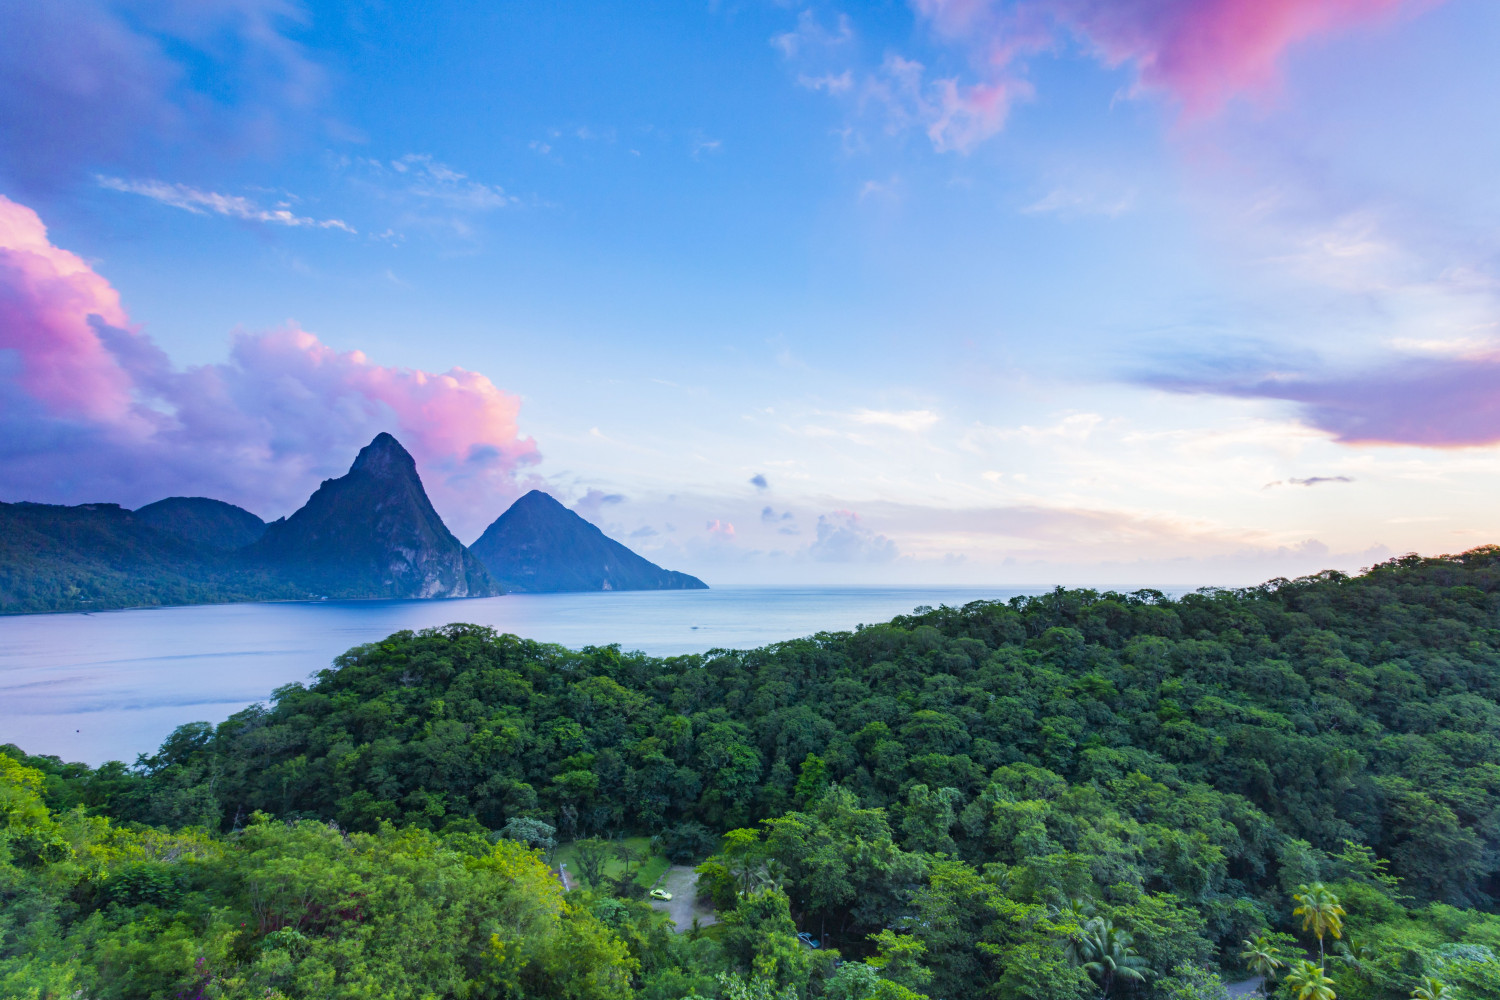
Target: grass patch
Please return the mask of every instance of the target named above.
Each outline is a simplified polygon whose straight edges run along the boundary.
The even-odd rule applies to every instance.
[[[635,881],[640,885],[647,888],[653,886],[670,867],[670,861],[664,855],[654,855],[640,865],[635,876]]]
[[[658,855],[650,855],[650,838],[643,836],[624,838],[620,841],[610,841],[612,846],[616,843],[625,843],[645,859],[632,864],[632,871],[638,884],[648,887],[668,869],[669,863],[666,858]],[[553,851],[551,862],[554,868],[566,865],[570,881],[576,885],[583,883],[582,871],[577,862],[576,841],[558,845]],[[605,865],[604,874],[606,878],[617,878],[624,873],[624,865],[612,855]]]

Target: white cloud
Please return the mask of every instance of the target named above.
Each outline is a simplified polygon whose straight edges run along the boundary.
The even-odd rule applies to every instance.
[[[436,160],[430,154],[409,154],[389,164],[396,173],[410,176],[409,192],[417,197],[440,202],[456,208],[471,211],[488,211],[519,203],[519,199],[507,193],[499,186],[480,183]]]
[[[284,201],[271,208],[264,208],[248,198],[197,189],[186,185],[154,180],[130,180],[102,175],[97,177],[98,184],[105,189],[144,196],[165,205],[182,209],[195,214],[213,214],[250,221],[293,227],[305,227],[340,230],[353,234],[356,230],[340,219],[316,219],[295,214],[291,209],[289,202]]]
[[[811,10],[804,10],[799,15],[796,30],[775,34],[771,39],[771,44],[781,52],[785,58],[792,59],[810,49],[834,47],[851,41],[855,35],[848,15],[839,14],[832,30],[824,27]]]
[[[1021,208],[1021,213],[1031,215],[1050,214],[1065,218],[1087,216],[1116,217],[1129,211],[1133,208],[1137,192],[1131,190],[1110,194],[1080,188],[1056,187],[1036,201]]]
[[[870,426],[886,426],[912,433],[917,433],[928,430],[938,423],[940,419],[939,415],[929,410],[886,411],[865,409],[860,409],[851,414],[851,419],[860,424]]]
[[[832,71],[816,76],[812,76],[805,74],[799,74],[797,80],[798,86],[817,91],[825,91],[830,94],[843,94],[853,89],[854,82],[851,70],[846,70],[836,75]]]

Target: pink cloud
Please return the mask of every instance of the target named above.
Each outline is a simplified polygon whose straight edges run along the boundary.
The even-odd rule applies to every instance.
[[[1301,420],[1330,434],[1340,443],[1457,447],[1491,445],[1500,442],[1500,352],[1450,358],[1408,357],[1366,373],[1327,376],[1273,375],[1257,378],[1153,378],[1148,383],[1174,391],[1290,401],[1299,405]]]
[[[271,516],[287,512],[303,500],[320,479],[342,474],[356,451],[382,429],[392,431],[412,453],[437,506],[460,533],[477,533],[521,489],[517,477],[540,458],[535,443],[519,431],[520,398],[499,389],[485,375],[459,368],[439,373],[377,365],[359,351],[337,351],[294,325],[264,333],[235,333],[228,362],[180,369],[145,335],[131,327],[115,290],[82,259],[51,244],[36,213],[0,196],[0,481],[8,498],[68,502],[111,500],[134,506],[175,492],[216,496]]]
[[[963,113],[966,103],[955,99],[964,94],[988,99],[969,113],[971,142],[998,131],[1004,121],[1004,96],[1014,96],[1024,77],[1024,58],[1037,52],[1058,49],[1065,37],[1072,36],[1109,66],[1133,65],[1140,89],[1169,93],[1190,117],[1214,114],[1236,95],[1264,95],[1278,86],[1284,56],[1300,44],[1384,21],[1400,13],[1436,5],[1444,0],[1030,0],[1018,4],[996,0],[911,0],[919,16],[927,20],[941,38],[971,50],[981,82],[965,89],[953,85],[953,107]],[[928,129],[938,150],[969,148],[947,139],[944,128]]]
[[[6,278],[0,286],[0,351],[15,351],[23,377],[34,399],[54,414],[106,419],[121,419],[130,409],[130,381],[94,331],[96,320],[122,328],[128,323],[115,290],[77,255],[50,245],[42,222],[34,211],[0,196],[0,271]]]
[[[1282,57],[1292,47],[1317,37],[1335,35],[1438,0],[1051,0],[1049,4],[1060,18],[1084,37],[1110,66],[1131,63],[1138,67],[1142,86],[1171,93],[1191,116],[1215,113],[1237,94],[1266,92],[1278,85]]]
[[[1013,99],[1019,93],[1030,93],[1030,88],[1017,81],[986,83],[963,87],[954,80],[937,81],[937,112],[926,128],[928,137],[939,152],[951,150],[966,152],[979,142],[1003,129]]]

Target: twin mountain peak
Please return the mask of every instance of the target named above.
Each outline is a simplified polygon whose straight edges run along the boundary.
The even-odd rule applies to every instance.
[[[514,502],[469,548],[459,542],[432,507],[410,454],[389,433],[382,433],[360,451],[346,476],[324,481],[299,511],[268,524],[237,506],[207,498],[167,498],[130,513],[109,503],[62,508],[35,504],[0,504],[0,519],[40,536],[39,547],[67,560],[81,521],[98,538],[91,550],[151,548],[134,536],[144,533],[161,548],[180,550],[177,563],[202,565],[192,576],[221,580],[229,573],[238,586],[283,596],[321,596],[333,598],[419,598],[496,596],[500,593],[664,589],[707,589],[696,577],[663,569],[606,536],[601,530],[544,492],[533,490]]]

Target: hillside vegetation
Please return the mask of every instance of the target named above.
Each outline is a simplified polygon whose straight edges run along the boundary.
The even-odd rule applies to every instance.
[[[524,863],[504,841],[653,835],[663,852],[697,863],[724,921],[707,932],[669,937],[621,879],[544,904],[521,936],[583,934],[598,945],[566,945],[583,967],[533,980],[506,979],[508,918],[480,905],[467,927],[433,931],[424,957],[387,958],[407,971],[387,996],[800,996],[1036,1000],[1211,998],[1257,963],[1283,996],[1387,1000],[1437,986],[1445,997],[1500,997],[1500,918],[1493,916],[1500,879],[1500,548],[1453,557],[1396,559],[1355,578],[1334,574],[1182,597],[1073,591],[919,612],[882,624],[744,651],[659,659],[607,647],[570,651],[467,625],[397,635],[347,652],[309,687],[293,685],[220,725],[179,728],[154,756],[94,770],[12,752],[45,802],[46,848],[10,857],[7,893],[29,892],[36,918],[3,928],[11,970],[29,954],[49,954],[81,984],[101,982],[105,934],[131,934],[140,949],[175,947],[159,978],[163,992],[207,975],[293,996],[358,996],[353,940],[376,949],[375,898],[352,875],[264,920],[244,874],[260,863],[366,865],[372,880],[401,844],[447,875],[408,875],[436,900],[464,900],[491,865]],[[176,836],[209,846],[151,860],[184,894],[121,905],[110,887],[129,865],[88,854],[94,844]],[[252,971],[280,952],[286,979],[253,978]],[[821,940],[817,951],[797,943],[798,929]],[[317,980],[297,964],[320,954]]]
[[[65,506],[28,503],[0,504],[0,614],[60,611],[92,611],[130,607],[305,598],[308,592],[258,569],[241,565],[228,554],[164,528],[154,517],[107,503]]]

